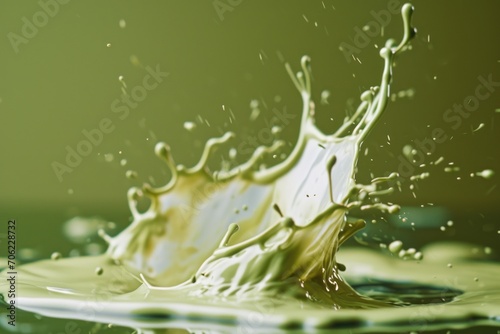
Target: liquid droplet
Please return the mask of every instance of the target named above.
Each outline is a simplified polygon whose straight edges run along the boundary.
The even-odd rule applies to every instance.
[[[192,131],[196,128],[196,124],[194,122],[186,121],[188,122],[184,122],[183,127],[184,125],[184,129],[186,129],[188,131]]]
[[[486,179],[489,179],[493,177],[495,173],[494,172],[494,171],[490,169],[487,169],[480,172],[477,172],[476,175],[482,177]]]
[[[396,240],[390,243],[388,248],[391,253],[396,254],[400,252],[402,250],[403,244],[400,240]]]

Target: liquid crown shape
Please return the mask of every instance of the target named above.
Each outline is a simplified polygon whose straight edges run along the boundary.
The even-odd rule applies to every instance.
[[[379,52],[385,63],[381,86],[372,88],[361,95],[361,104],[355,114],[333,135],[323,134],[314,124],[314,104],[311,99],[311,78],[310,59],[306,56],[301,59],[302,70],[295,75],[287,64],[287,69],[303,100],[303,109],[298,140],[293,150],[285,161],[264,170],[256,169],[263,155],[275,153],[285,143],[277,140],[269,147],[259,146],[247,162],[232,169],[210,173],[207,168],[207,161],[213,150],[233,137],[232,132],[208,141],[199,162],[192,168],[176,165],[166,144],[160,142],[156,147],[156,154],[165,160],[172,174],[172,180],[163,188],[152,188],[146,185],[142,189],[132,188],[129,192],[129,202],[135,221],[116,238],[105,237],[110,245],[108,253],[111,258],[124,262],[165,285],[175,285],[180,278],[203,287],[204,293],[229,294],[241,293],[245,289],[267,290],[275,283],[294,277],[304,284],[316,280],[323,282],[324,289],[334,305],[340,306],[335,292],[340,286],[347,287],[338,274],[335,253],[340,244],[361,227],[362,223],[346,224],[344,217],[349,208],[361,205],[360,195],[375,191],[381,179],[368,186],[357,185],[354,181],[354,171],[359,147],[386,107],[388,100],[394,57],[403,51],[416,32],[410,25],[412,7],[407,5],[402,8],[404,23],[404,36],[398,45],[391,39]],[[139,197],[146,197],[151,201],[150,209],[140,214],[135,207]],[[377,204],[384,209],[394,212],[397,208]]]

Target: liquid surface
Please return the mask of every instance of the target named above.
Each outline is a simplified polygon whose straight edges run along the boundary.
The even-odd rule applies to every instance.
[[[133,278],[131,273],[113,263],[105,256],[73,259],[49,260],[24,266],[19,272],[31,284],[21,284],[21,291],[19,301],[24,309],[50,317],[77,319],[107,323],[139,329],[148,328],[142,333],[163,333],[162,328],[187,328],[193,332],[210,330],[215,333],[253,332],[266,333],[294,331],[327,332],[329,328],[337,328],[340,333],[386,332],[399,333],[404,330],[421,331],[445,328],[464,328],[475,325],[495,325],[500,309],[499,279],[500,266],[492,263],[473,261],[463,255],[470,251],[470,245],[441,243],[430,246],[425,252],[427,258],[420,262],[403,260],[362,248],[348,248],[338,254],[339,260],[350,264],[343,276],[357,289],[372,297],[407,305],[390,308],[380,308],[365,310],[344,308],[335,311],[317,303],[307,303],[285,296],[244,301],[227,299],[200,298],[189,295],[189,290],[178,289],[162,291],[149,289]],[[103,268],[102,279],[96,279],[93,269],[97,266]],[[453,260],[453,268],[449,267],[442,259]],[[66,270],[61,273],[61,265]]]
[[[314,124],[314,104],[311,98],[311,71],[309,57],[304,57],[301,62],[302,70],[296,74],[287,66],[290,75],[303,100],[301,128],[295,147],[285,160],[268,168],[260,168],[263,157],[280,151],[284,143],[278,139],[270,146],[257,148],[250,160],[232,169],[209,171],[207,163],[213,151],[234,137],[232,133],[208,141],[198,164],[190,168],[175,163],[167,144],[158,143],[156,154],[165,161],[172,174],[172,180],[162,188],[132,188],[128,195],[134,222],[114,238],[100,232],[109,244],[108,252],[101,256],[48,260],[19,267],[18,304],[22,309],[48,316],[116,324],[152,332],[154,328],[188,328],[194,332],[207,330],[226,332],[251,328],[255,332],[298,330],[320,331],[331,327],[348,330],[394,332],[468,326],[482,324],[497,325],[500,309],[499,265],[472,263],[451,254],[444,256],[448,261],[431,260],[448,251],[449,245],[439,245],[427,252],[425,260],[396,243],[388,246],[391,252],[414,258],[408,261],[367,250],[353,249],[337,254],[341,244],[364,226],[364,222],[345,219],[349,211],[356,209],[396,213],[400,207],[380,202],[380,196],[393,190],[390,185],[398,183],[396,174],[375,179],[368,185],[357,184],[354,179],[359,147],[382,114],[388,102],[394,60],[407,46],[415,32],[410,23],[412,7],[406,4],[402,9],[404,35],[399,45],[390,39],[380,51],[384,66],[380,85],[362,93],[359,109],[332,135],[323,134]],[[144,200],[151,202],[148,211],[138,212],[137,203]],[[447,264],[452,257],[455,261],[452,269]],[[5,296],[7,286],[1,285],[1,291]]]

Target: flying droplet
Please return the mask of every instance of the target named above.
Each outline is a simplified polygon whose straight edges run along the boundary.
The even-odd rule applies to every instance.
[[[399,253],[402,249],[403,245],[402,241],[398,240],[394,240],[396,241],[391,242],[388,247],[389,251],[394,254]]]
[[[133,179],[137,178],[138,174],[136,171],[131,170],[127,170],[125,174],[127,179]]]
[[[321,93],[321,99],[320,103],[323,105],[328,105],[329,103],[328,98],[329,100],[330,95],[330,91],[326,90],[323,90]]]
[[[488,179],[494,176],[494,171],[490,169],[487,169],[480,172],[477,172],[476,175],[482,177],[486,179]]]
[[[418,261],[422,260],[423,258],[423,254],[420,252],[416,252],[414,255],[414,259]]]
[[[279,126],[273,126],[271,129],[271,133],[275,135],[281,132],[282,130],[283,129]]]
[[[229,157],[232,161],[233,160],[236,158],[237,154],[237,150],[235,148],[231,148],[229,151]]]
[[[478,127],[477,128],[472,130],[472,132],[476,132],[481,129],[484,128],[485,124],[486,123],[480,123]]]
[[[183,125],[184,129],[186,129],[188,131],[192,131],[196,128],[196,124],[194,122],[186,121]]]

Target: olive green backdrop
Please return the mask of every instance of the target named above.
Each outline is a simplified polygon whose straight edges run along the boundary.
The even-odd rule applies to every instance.
[[[356,35],[382,11],[389,12],[388,1],[284,1],[227,0],[213,1],[73,1],[64,2],[2,1],[0,15],[0,202],[2,220],[12,216],[22,222],[21,233],[51,233],[57,239],[60,223],[74,215],[99,215],[126,225],[128,217],[126,190],[131,186],[149,182],[160,185],[168,179],[164,166],[153,154],[154,143],[160,140],[170,143],[176,161],[187,165],[195,163],[205,139],[220,134],[221,129],[242,134],[234,143],[246,142],[249,135],[256,135],[272,118],[274,109],[298,115],[301,109],[300,98],[285,71],[284,61],[298,69],[300,57],[306,53],[312,57],[314,97],[318,105],[317,118],[322,130],[332,131],[348,110],[357,104],[360,92],[379,82],[382,65],[376,46],[382,45],[387,37],[401,38],[402,28],[400,15],[381,17],[391,24],[383,29],[383,37],[376,36],[362,42]],[[475,93],[479,75],[500,82],[499,1],[415,1],[414,22],[419,32],[411,50],[399,59],[395,71],[393,92],[413,88],[416,95],[391,103],[386,114],[365,145],[370,153],[360,161],[360,179],[367,180],[370,174],[381,175],[398,169],[402,146],[431,137],[433,128],[442,128],[450,140],[438,145],[425,160],[426,164],[443,156],[445,162],[431,170],[431,178],[419,183],[416,198],[407,190],[391,199],[407,206],[433,205],[446,208],[481,213],[495,211],[499,202],[498,176],[486,180],[468,175],[488,168],[500,172],[499,152],[500,103],[498,91],[494,91],[454,130],[443,118],[445,111]],[[59,180],[53,168],[53,162],[65,163],[68,145],[74,149],[85,137],[82,131],[96,129],[104,119],[109,119],[108,132],[91,147],[93,151]],[[121,102],[112,106],[125,89],[129,92],[142,85],[149,68],[170,73],[139,102],[126,115]],[[283,137],[291,142],[296,140],[298,117],[284,127]],[[256,122],[250,122],[250,102],[259,99],[261,112]],[[356,47],[356,61],[351,61],[338,47],[343,43]],[[442,169],[449,161],[460,167],[460,172],[446,173]],[[328,105],[321,104],[321,91],[331,91]],[[196,122],[197,126],[191,133],[183,128],[184,121]],[[126,179],[125,173],[129,168],[139,174],[135,180]],[[482,122],[484,127],[473,133]]]

